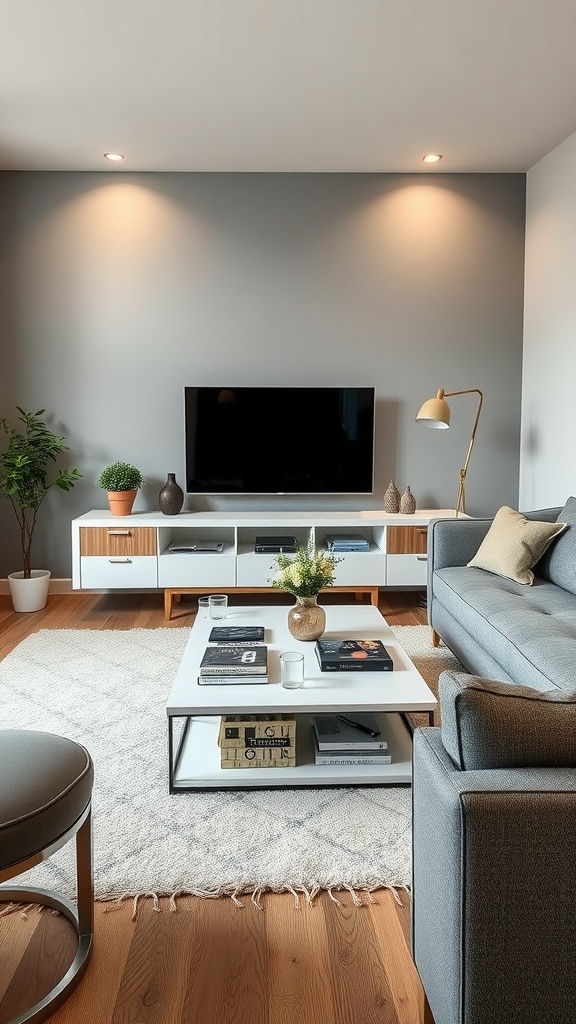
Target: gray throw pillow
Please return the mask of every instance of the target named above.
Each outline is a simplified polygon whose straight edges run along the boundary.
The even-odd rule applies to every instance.
[[[442,742],[449,755],[461,770],[542,767],[576,767],[576,692],[568,693],[556,690],[543,693],[529,687],[446,670],[440,675],[439,692]]]
[[[553,541],[548,550],[535,569],[536,575],[546,579],[572,594],[576,594],[576,498],[571,495],[558,516],[558,520],[567,524],[567,528]]]

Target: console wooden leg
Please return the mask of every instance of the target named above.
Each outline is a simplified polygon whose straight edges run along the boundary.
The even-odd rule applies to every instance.
[[[165,589],[164,594],[164,607],[165,619],[170,620],[172,616],[172,604],[173,594],[170,589]]]
[[[440,644],[441,639],[438,633],[433,629],[432,630],[432,641],[433,647],[438,647]]]
[[[379,607],[379,587],[374,587],[376,588],[372,588],[370,592],[371,604],[375,606],[375,607]]]

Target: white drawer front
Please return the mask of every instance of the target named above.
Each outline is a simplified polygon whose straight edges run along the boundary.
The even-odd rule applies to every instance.
[[[363,552],[361,553],[349,553],[335,556],[343,559],[335,568],[335,586],[369,585],[374,586],[385,586],[385,555],[381,552]]]
[[[85,556],[80,559],[81,573],[81,587],[87,589],[154,588],[158,587],[157,578],[157,560],[155,556]]]
[[[275,555],[271,553],[259,553],[250,552],[239,554],[237,561],[237,587],[270,587],[269,581],[277,574],[277,570],[273,565]]]
[[[161,555],[158,559],[158,586],[162,588],[185,587],[236,587],[236,563],[235,556],[222,553],[205,553],[191,552],[182,554],[174,553]]]
[[[427,578],[427,559],[426,555],[407,554],[387,555],[387,566],[386,583],[388,587],[399,586],[426,586]]]

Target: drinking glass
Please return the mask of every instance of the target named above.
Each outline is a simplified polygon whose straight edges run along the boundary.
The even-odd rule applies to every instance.
[[[293,689],[302,688],[304,681],[304,655],[298,652],[287,651],[280,654],[280,678],[281,684],[284,688]]]
[[[228,597],[224,594],[213,594],[209,596],[209,614],[211,619],[222,619],[226,617],[227,613]]]
[[[198,600],[198,616],[201,618],[207,618],[209,614],[209,596],[201,596]]]

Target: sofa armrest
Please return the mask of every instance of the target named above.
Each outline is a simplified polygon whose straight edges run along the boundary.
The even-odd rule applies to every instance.
[[[415,731],[413,755],[413,844],[412,945],[414,958],[435,1020],[484,1024],[519,1024],[529,1018],[571,1024],[576,1003],[576,974],[566,971],[565,956],[576,940],[576,862],[574,856],[574,831],[576,820],[576,769],[553,768],[459,771],[442,746],[440,729],[423,728]]]
[[[437,519],[430,522],[427,535],[428,561],[429,572],[450,566],[465,566],[474,556],[493,522],[493,518],[477,519],[462,519]]]

